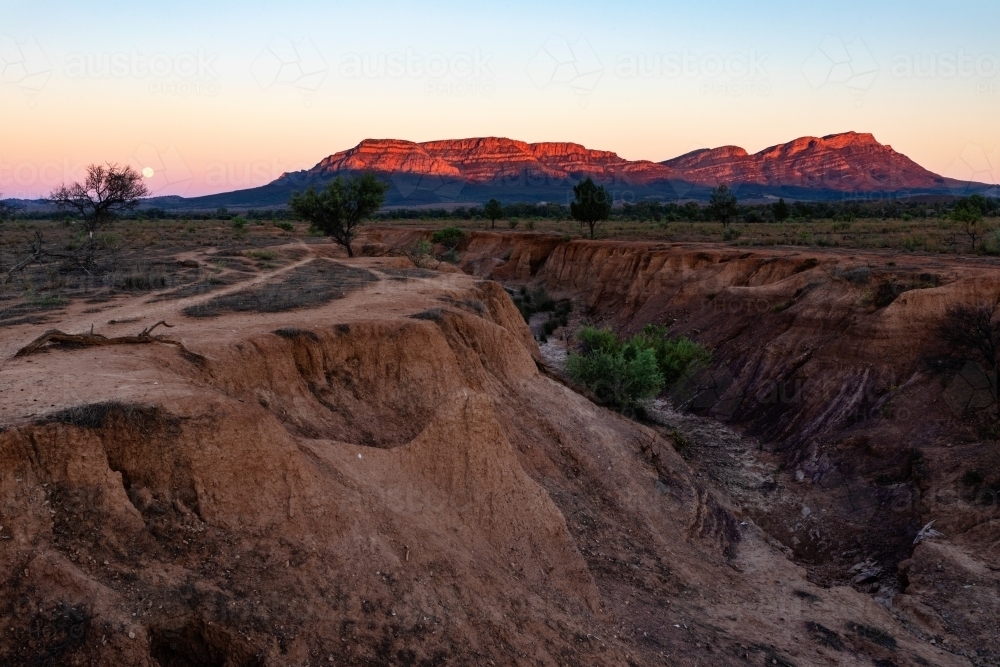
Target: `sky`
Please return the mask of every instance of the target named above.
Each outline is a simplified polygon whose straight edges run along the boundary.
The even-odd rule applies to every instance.
[[[87,163],[114,161],[144,170],[152,193],[191,196],[258,186],[372,137],[419,141],[498,135],[526,141],[571,141],[633,159],[665,160],[698,148],[737,144],[752,152],[805,135],[819,136],[851,130],[870,133],[934,172],[965,180],[1000,182],[1000,4],[994,0],[912,1],[660,1],[440,2],[222,2],[182,0],[153,3],[95,0],[87,3],[0,0],[0,197],[41,198],[62,182],[77,180]]]

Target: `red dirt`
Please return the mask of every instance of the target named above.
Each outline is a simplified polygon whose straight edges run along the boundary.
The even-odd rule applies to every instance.
[[[0,539],[0,663],[13,664],[243,665],[314,664],[375,665],[695,665],[699,664],[968,665],[969,661],[930,643],[922,625],[902,623],[869,596],[844,586],[820,587],[749,516],[708,485],[657,431],[597,407],[539,369],[540,353],[512,302],[497,284],[457,273],[416,271],[405,258],[336,259],[379,277],[322,305],[286,312],[227,312],[216,317],[185,318],[183,308],[215,298],[221,291],[170,301],[121,299],[100,314],[101,320],[143,320],[94,328],[106,337],[134,332],[160,319],[175,325],[170,334],[204,361],[160,345],[55,348],[17,359],[11,356],[44,328],[26,324],[4,328],[0,364]],[[548,281],[548,258],[533,268],[535,252],[518,241],[516,269]],[[89,330],[95,316],[73,305],[57,326],[70,333]],[[909,567],[917,583],[925,566],[918,556]],[[251,281],[281,281],[280,271]],[[482,243],[506,244],[490,235]]]

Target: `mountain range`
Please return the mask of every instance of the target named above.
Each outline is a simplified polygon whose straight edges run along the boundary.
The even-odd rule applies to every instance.
[[[949,179],[931,172],[868,133],[847,132],[820,137],[804,137],[751,154],[737,146],[699,149],[666,161],[628,160],[613,152],[589,149],[579,144],[563,142],[530,143],[497,137],[417,142],[395,139],[367,139],[350,149],[330,155],[308,170],[286,173],[265,186],[200,197],[152,197],[143,206],[179,210],[213,210],[217,208],[260,208],[284,206],[291,194],[311,186],[321,186],[338,176],[372,171],[390,183],[385,205],[392,207],[431,207],[481,204],[494,196],[503,202],[568,203],[573,197],[572,186],[587,176],[606,186],[617,202],[649,200],[707,200],[713,188],[722,183],[731,187],[742,201],[760,201],[780,197],[802,200],[960,196],[976,192],[997,196],[997,186]]]
[[[494,196],[504,202],[568,202],[572,197],[572,186],[587,175],[608,187],[617,201],[707,199],[712,188],[725,182],[744,200],[760,200],[774,197],[813,200],[931,195],[959,195],[990,190],[990,185],[958,181],[935,174],[867,133],[848,132],[820,137],[804,137],[751,154],[736,145],[696,150],[666,161],[628,160],[610,151],[594,150],[575,143],[557,142],[531,143],[496,137],[417,142],[395,139],[366,139],[354,147],[328,156],[309,170],[286,173],[263,187],[197,198],[159,198],[155,202],[168,208],[263,207],[284,204],[293,192],[321,185],[338,176],[374,172],[391,183],[386,202],[387,206],[418,206],[481,203]]]

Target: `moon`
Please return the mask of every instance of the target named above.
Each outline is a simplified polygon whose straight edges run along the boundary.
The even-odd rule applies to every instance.
[[[152,178],[155,172],[154,172],[153,168],[149,167],[146,167],[142,169],[142,174],[146,179]]]

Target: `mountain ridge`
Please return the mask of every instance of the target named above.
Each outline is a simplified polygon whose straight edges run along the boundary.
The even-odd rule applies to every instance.
[[[394,139],[365,139],[352,148],[327,156],[311,169],[282,175],[280,179],[307,178],[328,179],[341,173],[367,171],[384,174],[455,179],[472,184],[498,183],[520,176],[543,181],[574,181],[585,175],[614,184],[644,186],[678,182],[710,188],[718,185],[816,189],[849,193],[893,192],[947,187],[949,180],[928,170],[886,144],[879,143],[873,134],[852,131],[819,137],[805,136],[751,154],[737,145],[699,149],[665,161],[628,160],[611,151],[590,149],[577,143],[563,142],[528,143],[501,137],[487,137],[419,142]]]
[[[851,131],[817,137],[805,136],[752,153],[735,145],[698,149],[665,161],[629,160],[612,151],[591,149],[573,142],[527,142],[501,137],[479,137],[418,142],[393,138],[367,139],[350,148],[326,156],[310,169],[285,173],[267,185],[251,189],[187,199],[180,203],[156,199],[165,208],[265,207],[285,205],[291,194],[311,186],[321,186],[338,176],[372,171],[390,182],[386,206],[474,205],[495,197],[503,201],[568,203],[573,197],[572,186],[587,176],[608,187],[616,201],[708,199],[712,189],[723,183],[736,190],[742,200],[764,200],[780,197],[804,200],[827,200],[851,198],[892,198],[916,196],[962,196],[976,192],[996,195],[996,185],[953,180],[931,172],[870,134]]]

